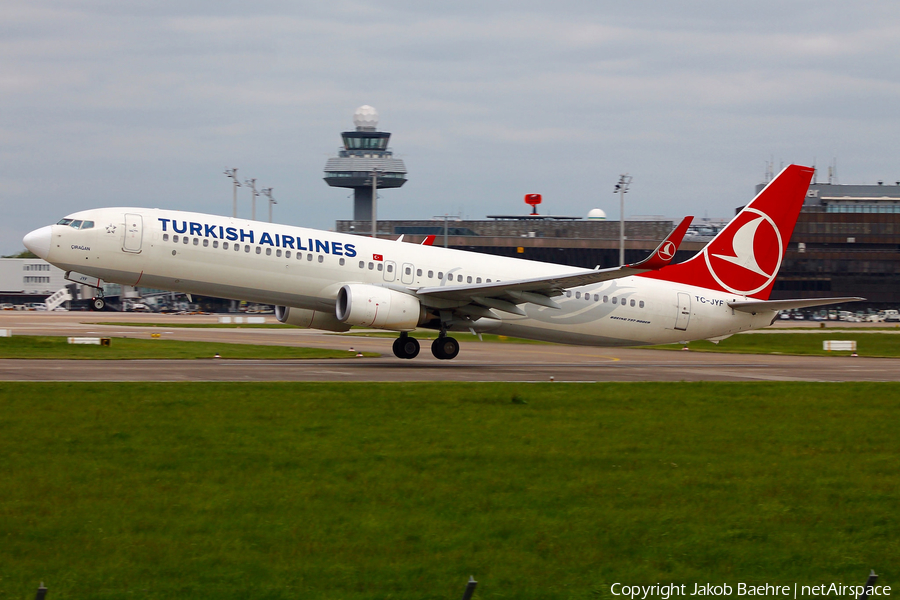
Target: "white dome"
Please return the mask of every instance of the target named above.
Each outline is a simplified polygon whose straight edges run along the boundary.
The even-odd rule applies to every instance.
[[[605,220],[607,217],[605,212],[602,209],[596,208],[591,210],[590,210],[587,216],[587,219],[592,220]]]
[[[363,105],[356,109],[353,118],[354,123],[358,130],[369,130],[373,131],[377,128],[379,116],[376,109],[368,105]]]

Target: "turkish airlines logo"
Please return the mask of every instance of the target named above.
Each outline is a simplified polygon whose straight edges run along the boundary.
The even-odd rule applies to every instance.
[[[750,295],[762,290],[771,284],[776,277],[783,258],[783,249],[781,235],[774,221],[766,214],[756,209],[747,208],[738,217],[739,221],[732,223],[728,228],[737,227],[731,238],[715,239],[703,251],[709,271],[717,283],[729,292],[742,295]]]
[[[658,250],[657,254],[659,258],[665,261],[668,261],[672,259],[677,249],[675,245],[672,241],[668,241]]]

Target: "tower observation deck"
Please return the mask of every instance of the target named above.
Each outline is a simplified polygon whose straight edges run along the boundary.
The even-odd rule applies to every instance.
[[[391,133],[377,131],[378,113],[373,107],[365,105],[358,108],[354,114],[355,131],[341,133],[344,147],[339,150],[338,157],[327,159],[324,179],[328,186],[350,188],[354,190],[354,221],[372,221],[372,194],[373,178],[377,178],[377,189],[401,187],[406,181],[406,169],[402,160],[393,158],[391,151],[387,149]]]

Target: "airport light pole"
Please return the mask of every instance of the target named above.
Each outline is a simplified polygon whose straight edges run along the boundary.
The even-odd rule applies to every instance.
[[[224,174],[229,177],[233,179],[233,217],[236,218],[237,216],[237,188],[242,186],[237,177],[237,168],[226,168]]]
[[[625,250],[624,215],[624,194],[626,193],[633,178],[626,173],[620,176],[619,182],[615,186],[614,193],[619,193],[620,197],[620,249],[619,258],[620,266],[625,264],[624,254]]]
[[[271,223],[273,222],[272,211],[272,206],[277,203],[272,194],[273,188],[269,187],[270,188],[265,188],[260,191],[268,197],[269,217],[269,222]]]
[[[255,216],[256,198],[259,194],[255,187],[256,180],[257,179],[254,178],[245,180],[244,185],[250,187],[252,191],[252,211],[251,216],[252,220],[255,220]]]
[[[433,217],[435,218],[443,219],[444,223],[444,247],[447,248],[448,246],[448,221],[450,217],[449,215],[442,215],[441,216],[437,216]]]
[[[372,177],[372,237],[377,239],[377,219],[376,215],[377,193],[377,180],[379,173],[383,173],[383,169],[373,169],[370,173]]]

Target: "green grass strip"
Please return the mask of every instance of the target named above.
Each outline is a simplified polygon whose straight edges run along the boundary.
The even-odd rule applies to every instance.
[[[104,359],[108,360],[131,359],[195,359],[212,358],[217,354],[226,359],[313,359],[354,357],[355,353],[339,350],[285,346],[277,346],[181,341],[160,339],[110,338],[110,346],[69,344],[66,337],[24,336],[0,337],[0,358],[31,359]],[[365,356],[378,356],[378,353],[364,353]]]
[[[758,333],[734,335],[716,344],[705,340],[691,342],[687,345],[691,351],[729,353],[762,354],[812,355],[825,356],[849,356],[850,352],[823,351],[823,340],[857,340],[857,352],[859,356],[870,357],[900,357],[900,334],[881,333],[865,331],[831,331],[811,333]],[[653,346],[658,349],[679,350],[683,348],[681,344]]]
[[[720,583],[861,584],[873,567],[887,586],[897,579],[900,478],[896,416],[900,407],[900,385],[859,383],[469,384],[194,384],[0,383],[0,598],[29,598],[42,580],[55,598],[330,599],[458,599],[470,574],[480,581],[477,598],[556,599],[610,598],[610,584]]]

